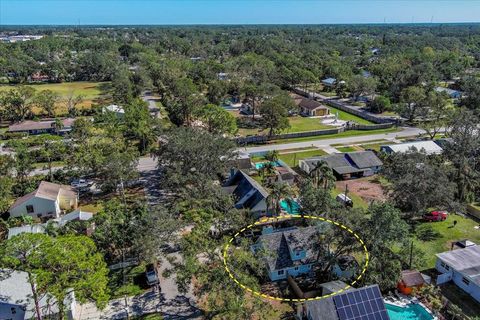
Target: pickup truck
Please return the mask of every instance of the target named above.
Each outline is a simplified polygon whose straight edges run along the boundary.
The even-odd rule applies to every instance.
[[[438,221],[443,221],[447,219],[448,215],[449,214],[445,211],[432,211],[432,212],[424,214],[423,217],[424,220],[427,221],[433,222]]]

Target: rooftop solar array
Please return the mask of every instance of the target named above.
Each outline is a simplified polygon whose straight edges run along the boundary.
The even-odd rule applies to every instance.
[[[389,320],[389,318],[378,286],[370,286],[353,291],[338,295],[333,297],[337,312],[340,320]]]

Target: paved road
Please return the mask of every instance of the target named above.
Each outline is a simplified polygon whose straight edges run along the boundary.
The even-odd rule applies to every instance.
[[[376,134],[356,136],[338,138],[322,139],[300,142],[295,142],[280,144],[274,144],[243,148],[237,150],[249,153],[263,152],[275,150],[282,150],[298,148],[306,148],[310,147],[323,148],[327,148],[333,144],[352,144],[384,139],[387,140],[394,140],[398,138],[403,138],[426,133],[423,129],[408,127],[403,127],[401,132],[396,132],[380,134]]]

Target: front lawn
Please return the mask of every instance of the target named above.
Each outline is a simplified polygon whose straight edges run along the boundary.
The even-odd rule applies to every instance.
[[[326,125],[325,125],[321,123],[321,118],[313,118],[297,116],[298,117],[291,117],[289,118],[289,122],[291,127],[288,129],[284,131],[287,132],[298,132],[311,131],[328,129],[332,129],[334,127]]]
[[[326,152],[320,149],[316,150],[305,151],[292,153],[281,154],[279,155],[279,159],[283,161],[291,167],[294,167],[298,165],[299,160],[300,160],[311,157],[322,156],[327,154]]]
[[[355,147],[351,146],[344,146],[342,147],[336,147],[337,150],[343,153],[358,151]]]
[[[330,129],[334,128],[334,127],[322,124],[320,118],[311,118],[305,117],[298,116],[294,117],[289,117],[290,128],[286,129],[281,133],[290,133],[310,131]],[[258,128],[239,128],[238,132],[241,136],[254,135],[266,135],[268,132],[268,130],[262,130]]]
[[[421,222],[416,226],[416,230],[422,229],[426,225],[430,226],[434,231],[440,234],[432,240],[428,241],[423,241],[419,239],[416,240],[417,245],[425,252],[425,256],[427,260],[426,269],[434,267],[436,259],[435,254],[450,250],[451,248],[451,243],[460,240],[468,239],[480,245],[480,229],[474,229],[474,225],[478,227],[479,223],[469,218],[465,218],[461,216],[452,214],[445,221],[439,222]],[[457,225],[453,228],[453,221],[457,220]]]

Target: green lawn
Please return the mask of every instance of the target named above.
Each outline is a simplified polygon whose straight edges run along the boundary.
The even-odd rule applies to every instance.
[[[353,152],[358,150],[355,147],[351,146],[345,146],[343,147],[337,147],[336,149],[340,151],[341,152],[345,153],[348,152]]]
[[[318,156],[322,156],[327,154],[326,152],[320,149],[316,150],[306,151],[293,153],[281,154],[279,155],[279,159],[283,161],[289,165],[290,167],[294,167],[299,164],[298,163],[299,160],[311,157]]]
[[[311,118],[298,116],[296,117],[289,117],[290,128],[283,131],[283,133],[288,133],[310,131],[321,130],[334,128],[334,127],[326,125],[320,123],[321,119],[317,118]],[[268,130],[261,130],[257,128],[240,128],[238,132],[241,136],[254,135],[258,135],[267,134]]]
[[[367,130],[369,131],[361,130],[351,130],[343,132],[337,134],[333,134],[317,136],[304,137],[279,140],[275,140],[270,142],[270,144],[281,144],[295,142],[300,142],[316,140],[347,137],[356,136],[370,135],[377,134],[398,132],[402,130],[398,128],[389,128],[390,129]]]
[[[321,124],[321,119],[319,118],[312,118],[297,116],[299,117],[291,117],[289,118],[290,128],[285,131],[288,132],[296,132],[311,131],[327,129],[331,129],[333,127],[327,125]]]
[[[77,107],[84,108],[88,108],[110,90],[110,82],[85,82],[80,82],[49,83],[41,84],[36,84],[26,85],[37,90],[37,92],[46,90],[50,90],[58,94],[61,100],[65,99],[73,92],[74,96],[81,95],[83,98],[83,102]],[[59,115],[66,112],[65,102],[61,101],[57,103],[57,109],[56,111]],[[0,85],[0,91],[5,91],[16,87],[13,85]],[[41,111],[34,108],[34,112],[37,113]]]
[[[474,226],[478,226],[480,224],[471,219],[462,217],[457,215],[450,215],[446,221],[438,222],[423,222],[416,226],[416,230],[423,225],[427,224],[440,234],[439,238],[429,241],[416,240],[416,242],[421,249],[426,253],[425,256],[427,260],[426,269],[434,267],[436,259],[435,254],[438,253],[450,250],[452,242],[460,240],[468,239],[476,243],[480,243],[480,230],[474,229]],[[452,228],[454,219],[457,221],[457,225]]]
[[[338,112],[338,115],[340,120],[349,121],[355,121],[356,123],[363,124],[371,124],[373,123],[369,121],[354,115],[341,110],[335,108],[330,106],[328,106],[330,110],[330,113],[334,115]]]
[[[385,145],[396,144],[391,141],[385,140],[380,140],[382,141],[378,141],[375,143],[368,143],[360,145],[361,148],[365,149],[369,149],[377,151],[380,151],[380,147],[383,145]]]
[[[39,169],[47,169],[48,167],[48,163],[46,162],[38,162],[33,164],[34,168]],[[65,165],[65,162],[63,161],[53,161],[51,165],[53,166],[51,167],[61,167]]]

